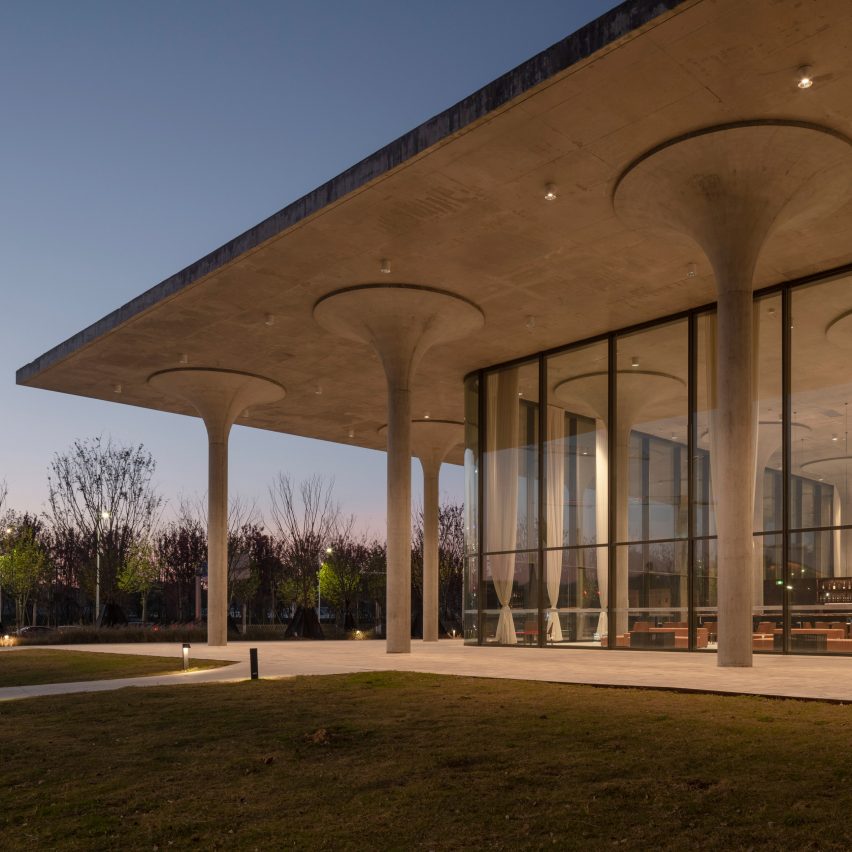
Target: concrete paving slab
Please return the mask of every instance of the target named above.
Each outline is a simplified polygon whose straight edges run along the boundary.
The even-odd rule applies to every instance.
[[[412,654],[388,655],[383,641],[355,641],[232,643],[225,647],[193,646],[190,658],[232,660],[237,664],[211,670],[151,677],[0,688],[0,700],[149,686],[231,682],[249,678],[249,647],[258,647],[260,676],[270,678],[376,671],[400,671],[594,685],[650,688],[852,702],[852,658],[756,655],[753,668],[717,668],[716,654],[625,651],[602,651],[583,649],[480,647],[464,646],[461,641],[448,640],[437,643],[412,642]],[[180,643],[48,646],[60,650],[181,657]],[[25,648],[0,650],[0,668],[3,653],[17,653]]]

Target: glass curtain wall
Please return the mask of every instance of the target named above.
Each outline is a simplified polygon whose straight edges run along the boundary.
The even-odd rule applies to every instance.
[[[466,380],[466,523],[465,636],[468,642],[681,650],[715,650],[717,641],[716,532],[713,505],[716,317],[711,308],[575,345],[525,362],[477,373]],[[755,298],[754,427],[756,440],[753,579],[753,647],[756,652],[852,653],[852,448],[849,443],[849,404],[852,400],[852,277],[781,287]]]

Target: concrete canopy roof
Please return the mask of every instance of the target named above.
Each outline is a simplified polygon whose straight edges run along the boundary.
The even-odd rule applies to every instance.
[[[368,346],[330,337],[313,321],[312,308],[320,298],[340,288],[373,282],[422,284],[455,293],[479,305],[486,316],[485,328],[464,340],[436,347],[419,369],[413,394],[415,418],[463,419],[462,376],[472,370],[710,302],[716,298],[709,266],[698,248],[685,237],[666,239],[625,227],[612,212],[612,188],[631,161],[668,139],[713,125],[760,119],[811,122],[852,137],[852,12],[848,0],[807,0],[783,3],[772,0],[636,0],[623,4],[18,370],[18,384],[185,414],[193,413],[146,382],[151,373],[179,366],[216,367],[266,376],[288,389],[284,401],[251,410],[240,424],[383,450],[386,395],[381,362]],[[849,202],[830,218],[771,238],[761,255],[755,282],[761,287],[852,262],[852,193]],[[796,68],[811,64],[816,84],[804,92],[796,87]],[[556,184],[558,197],[553,203],[542,198],[546,183]],[[378,273],[383,257],[391,261],[392,275]],[[686,278],[688,263],[697,263],[697,277]]]

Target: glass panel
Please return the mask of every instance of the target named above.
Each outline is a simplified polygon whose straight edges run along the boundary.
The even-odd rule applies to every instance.
[[[694,572],[694,592],[696,615],[706,614],[715,618],[717,603],[717,551],[715,538],[695,539],[693,546]]]
[[[607,475],[608,347],[605,341],[551,357],[546,362],[548,391],[547,434],[545,458],[547,500],[546,505],[546,547],[595,545],[607,542]]]
[[[537,552],[522,552],[486,555],[483,588],[483,642],[490,644],[538,644],[539,630]]]
[[[852,507],[849,487],[852,482],[852,448],[849,443],[849,403],[852,399],[852,279],[845,278],[794,289],[791,294],[791,356],[792,462],[790,489],[791,528],[814,526],[835,526],[852,523]]]
[[[754,540],[753,651],[783,652],[783,607],[784,585],[782,547],[783,537],[780,533],[773,535],[755,535]]]
[[[756,387],[758,429],[757,434],[754,531],[781,531],[782,506],[780,485],[783,431],[782,425],[781,316],[782,310],[780,293],[756,301],[754,307],[756,322]]]
[[[538,507],[538,460],[537,456],[538,412],[538,361],[490,373],[486,379],[486,449],[484,463],[485,552],[511,551],[536,547],[538,543],[537,527]]]
[[[478,553],[479,483],[479,380],[477,376],[471,376],[465,382],[464,390],[465,414],[465,428],[464,478],[465,486],[464,521],[465,549],[468,554]]]
[[[479,640],[479,619],[478,615],[479,599],[479,560],[475,557],[465,559],[465,572],[463,616],[464,641],[469,644],[477,644]]]
[[[626,596],[618,592],[616,613],[616,647],[675,650],[688,650],[688,608],[687,541],[681,540],[664,542],[642,542],[618,546],[618,588],[627,590]]]
[[[602,635],[606,635],[607,566],[608,558],[606,546],[546,551],[545,618],[546,640],[548,645],[583,645],[600,648]]]
[[[677,321],[618,338],[617,348],[617,486],[616,505],[619,542],[687,537],[687,469],[686,465],[687,425],[688,328],[686,321]]]

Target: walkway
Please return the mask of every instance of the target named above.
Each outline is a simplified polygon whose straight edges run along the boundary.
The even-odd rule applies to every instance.
[[[464,647],[461,642],[448,640],[433,644],[414,641],[411,655],[386,655],[384,641],[356,641],[232,643],[222,649],[193,644],[191,658],[233,660],[236,665],[210,670],[161,676],[6,688],[0,690],[0,700],[68,693],[112,690],[128,686],[168,685],[241,680],[249,677],[249,646],[258,647],[260,676],[266,678],[388,670],[613,686],[625,686],[816,699],[852,702],[852,658],[755,655],[753,669],[717,668],[715,654],[487,647]],[[59,649],[180,657],[181,649],[178,643],[50,646]],[[14,653],[24,649],[8,649],[0,653]]]

